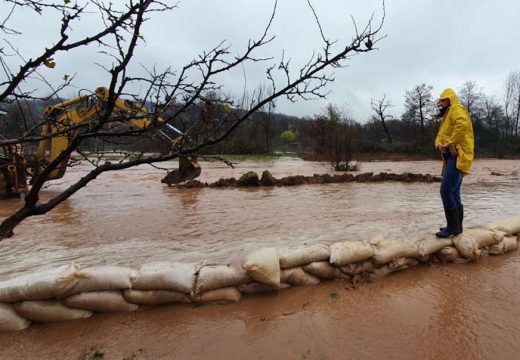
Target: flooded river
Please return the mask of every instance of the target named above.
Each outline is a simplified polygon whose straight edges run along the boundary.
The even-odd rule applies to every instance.
[[[0,243],[0,280],[15,273],[63,264],[74,261],[82,265],[117,264],[137,267],[148,261],[232,260],[262,246],[283,246],[365,239],[377,233],[389,238],[420,237],[433,232],[444,222],[438,183],[350,183],[250,189],[230,188],[177,189],[160,183],[163,173],[149,166],[104,174],[47,215],[30,218],[15,229],[15,236]],[[511,176],[520,165],[520,161],[478,160],[472,175],[465,179],[463,193],[466,209],[466,225],[484,225],[492,220],[520,213],[520,174]],[[298,159],[282,159],[274,161],[240,162],[234,170],[217,163],[203,163],[200,181],[213,182],[222,177],[239,177],[243,172],[270,170],[275,177],[331,173],[328,164],[302,161]],[[407,172],[439,174],[441,162],[431,161],[413,162],[367,162],[361,164],[360,172]],[[42,194],[43,198],[53,194],[84,174],[85,167],[70,168],[63,180],[49,185]],[[21,205],[19,200],[2,201],[0,219]],[[490,175],[493,171],[505,176]]]
[[[482,259],[478,264],[423,266],[349,291],[341,282],[329,282],[316,287],[290,289],[279,294],[245,298],[241,302],[224,307],[210,306],[193,309],[187,305],[162,307],[132,314],[97,315],[90,319],[66,324],[37,325],[24,332],[0,336],[0,345],[10,344],[3,353],[46,354],[43,358],[76,358],[81,347],[95,345],[104,346],[111,359],[135,353],[138,358],[208,358],[217,359],[240,358],[335,359],[354,358],[516,358],[520,347],[520,326],[516,318],[520,304],[520,254],[516,252],[502,257]],[[388,238],[419,238],[435,232],[444,222],[438,183],[350,183],[250,189],[228,188],[178,189],[160,184],[163,173],[156,169],[142,167],[104,175],[48,214],[27,220],[15,229],[15,236],[0,243],[0,280],[17,274],[75,261],[81,265],[116,264],[137,267],[148,261],[196,261],[201,260],[230,261],[241,258],[250,251],[265,246],[283,246],[365,239],[379,233]],[[483,225],[493,220],[520,214],[520,160],[479,159],[475,162],[474,173],[465,178],[462,191],[466,214],[465,227]],[[243,161],[234,170],[217,163],[202,163],[201,181],[212,182],[222,177],[239,177],[243,172],[270,170],[275,177],[332,173],[328,165],[294,159],[281,159],[273,161]],[[440,161],[409,161],[405,162],[364,162],[359,172],[409,172],[439,175]],[[56,193],[84,174],[87,165],[71,168],[60,182],[49,184],[43,193],[43,198]],[[0,219],[19,207],[19,200],[8,200],[1,203]],[[330,298],[334,291],[340,297]]]

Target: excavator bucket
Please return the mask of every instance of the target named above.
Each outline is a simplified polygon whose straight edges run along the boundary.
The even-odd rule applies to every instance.
[[[201,171],[200,166],[196,160],[196,158],[188,157],[179,157],[179,169],[168,173],[160,182],[170,185],[178,184],[186,181],[194,179],[200,175]]]

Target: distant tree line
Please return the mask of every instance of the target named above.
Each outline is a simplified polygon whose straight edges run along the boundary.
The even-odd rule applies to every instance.
[[[436,117],[436,106],[437,94],[432,94],[433,86],[422,83],[405,92],[404,112],[399,116],[391,114],[393,105],[387,95],[371,100],[373,114],[367,122],[362,123],[337,106],[330,104],[319,114],[303,118],[276,113],[275,103],[268,104],[247,119],[227,137],[222,141],[205,149],[208,154],[267,154],[290,151],[300,153],[307,158],[330,161],[337,170],[345,169],[352,158],[364,154],[384,153],[433,157],[438,155],[432,145],[441,120]],[[504,95],[502,99],[486,95],[473,80],[466,82],[456,90],[460,101],[469,111],[473,124],[477,156],[507,157],[520,155],[520,70],[509,73],[504,83]],[[0,116],[0,135],[7,138],[19,136],[41,120],[41,112],[45,106],[59,100],[14,102],[3,108],[9,115]],[[204,136],[204,133],[191,129],[195,124],[216,122],[220,116],[229,116],[228,109],[214,101],[204,102],[200,101],[185,109],[183,116],[176,118],[174,124],[182,131],[188,131],[196,136]],[[104,151],[111,150],[158,151],[164,144],[149,137],[139,137],[134,140],[130,138],[118,139],[117,143],[86,141],[82,146],[84,150],[99,151],[102,146]],[[234,108],[232,112],[241,112]],[[211,99],[211,94],[206,97]]]

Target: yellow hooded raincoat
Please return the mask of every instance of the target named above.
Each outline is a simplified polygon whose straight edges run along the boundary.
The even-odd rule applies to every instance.
[[[439,131],[435,140],[436,147],[440,144],[447,145],[454,144],[458,152],[456,167],[465,175],[469,174],[472,164],[474,156],[474,140],[472,124],[468,111],[459,103],[457,95],[452,89],[448,88],[442,92],[440,99],[450,99],[450,107],[444,115],[440,125]]]

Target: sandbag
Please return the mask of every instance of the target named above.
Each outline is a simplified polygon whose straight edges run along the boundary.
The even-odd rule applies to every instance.
[[[469,261],[462,257],[456,247],[452,246],[447,246],[442,249],[435,254],[435,255],[439,260],[449,262],[465,262]]]
[[[86,292],[98,291],[119,290],[127,289],[132,287],[132,279],[136,277],[138,274],[137,270],[124,267],[114,266],[100,266],[82,269],[81,269],[76,272],[77,284],[69,291],[67,295],[71,295]]]
[[[480,248],[497,244],[503,239],[504,233],[500,231],[481,228],[471,228],[473,229],[468,229],[463,232],[460,236],[464,237],[465,236],[471,236],[477,241],[479,249]]]
[[[511,217],[506,219],[500,220],[498,220],[488,225],[488,228],[498,230],[504,232],[506,236],[511,236],[520,233],[520,216],[514,216],[516,217]]]
[[[397,258],[386,264],[378,268],[372,270],[365,274],[368,281],[373,281],[389,274],[397,271],[404,270],[412,266],[416,266],[419,262],[415,259],[409,258]]]
[[[338,268],[330,265],[328,261],[319,261],[317,262],[313,262],[309,264],[303,265],[303,270],[310,274],[318,277],[322,279],[341,279],[350,281],[350,276],[344,273]]]
[[[62,302],[66,306],[100,312],[109,312],[132,311],[138,310],[139,306],[134,304],[128,303],[123,297],[122,293],[118,291],[99,291],[95,292],[90,292],[82,293],[70,296],[63,299]]]
[[[509,237],[504,237],[503,241],[505,242],[504,245],[504,253],[508,253],[509,252],[518,250],[518,237],[516,236],[507,236]]]
[[[12,304],[0,303],[0,332],[9,331],[15,331],[22,330],[30,326],[31,322],[18,314],[14,309]]]
[[[194,296],[193,300],[197,302],[238,302],[241,298],[241,294],[236,287],[227,287],[208,291]]]
[[[320,283],[320,279],[319,278],[308,273],[304,271],[302,267],[294,267],[294,268],[282,270],[281,275],[281,281],[288,283],[292,285],[316,285]]]
[[[468,234],[468,236],[464,233],[455,237],[453,240],[454,245],[462,257],[471,260],[476,260],[481,254],[479,248],[479,244],[477,240],[472,236]]]
[[[505,236],[502,241],[497,244],[490,246],[488,250],[490,255],[501,255],[511,251],[514,251],[518,249],[517,237],[515,236]]]
[[[299,247],[295,248],[287,248],[279,250],[280,264],[281,268],[285,269],[307,264],[313,262],[328,260],[330,256],[330,251],[328,247],[324,245],[317,244],[313,245]]]
[[[64,306],[59,300],[37,300],[35,301],[24,301],[14,304],[14,307],[17,313],[28,319],[39,322],[56,322],[87,318],[91,316],[92,312],[88,310],[71,308]]]
[[[245,270],[241,267],[228,265],[207,265],[200,269],[195,288],[197,294],[210,290],[238,285],[249,282],[250,278]]]
[[[278,251],[273,248],[264,248],[250,253],[246,258],[243,267],[251,278],[261,283],[264,283],[277,288],[280,284],[280,261]]]
[[[396,240],[386,241],[386,240],[381,242],[376,245],[374,254],[371,259],[374,264],[379,265],[385,264],[395,259],[404,257],[411,258],[418,257],[420,256],[419,251],[415,243],[410,241],[394,241]]]
[[[390,269],[394,270],[393,271],[409,269],[407,268],[411,267],[419,265],[419,261],[415,259],[411,258],[397,258],[392,261],[388,264]]]
[[[344,242],[336,243],[330,246],[330,263],[336,266],[341,266],[354,263],[358,263],[370,259],[374,254],[374,247],[370,244],[366,242],[362,241],[346,241]]]
[[[445,247],[454,245],[451,238],[444,239],[440,238],[427,238],[425,239],[421,239],[416,242],[416,246],[421,257],[426,257],[439,251]]]
[[[349,264],[341,267],[341,271],[342,271],[347,274],[351,275],[355,275],[363,273],[368,271],[374,269],[374,264],[370,261],[364,261],[364,262],[352,264]]]
[[[189,297],[185,294],[174,291],[166,290],[143,290],[127,289],[123,291],[123,296],[125,300],[131,303],[137,304],[152,305],[164,304],[169,303],[190,303],[191,301]]]
[[[274,291],[289,288],[291,285],[287,283],[280,283],[280,285],[276,287],[271,286],[263,283],[255,282],[249,282],[249,283],[238,285],[237,287],[240,292],[244,294],[249,294]]]
[[[0,282],[0,302],[14,302],[22,300],[36,300],[56,298],[65,294],[75,286],[78,280],[75,277],[78,268],[74,263],[68,265],[64,265],[54,269],[28,274],[4,281]]]
[[[132,288],[140,290],[169,290],[187,294],[191,293],[195,285],[196,275],[199,266],[196,264],[172,263],[166,262],[156,262],[143,265],[140,269],[138,275],[132,281]]]

